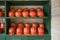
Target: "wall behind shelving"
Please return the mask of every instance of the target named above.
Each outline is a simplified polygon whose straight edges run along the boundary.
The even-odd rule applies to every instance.
[[[51,22],[51,28],[52,40],[60,40],[60,0],[51,0],[52,7],[51,8],[51,13],[52,17]]]

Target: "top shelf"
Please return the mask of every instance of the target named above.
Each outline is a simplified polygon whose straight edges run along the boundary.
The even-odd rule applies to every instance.
[[[50,1],[48,0],[5,0],[8,1]]]
[[[2,7],[5,3],[5,2],[0,0],[0,7],[2,4]]]

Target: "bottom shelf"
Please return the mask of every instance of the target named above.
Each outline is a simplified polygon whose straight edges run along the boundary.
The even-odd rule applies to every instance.
[[[30,36],[23,35],[19,36],[15,35],[0,35],[0,40],[51,40],[51,35],[47,34],[43,35],[45,36],[34,35],[36,36],[28,35]]]
[[[0,34],[0,36],[7,36],[5,35],[7,34],[4,33]]]
[[[51,35],[45,34],[47,35],[42,36],[36,35],[35,36],[29,35],[30,36],[23,35],[19,36],[15,35],[8,35],[6,36],[6,40],[51,40]]]
[[[4,34],[0,34],[0,40],[6,40],[5,35]]]

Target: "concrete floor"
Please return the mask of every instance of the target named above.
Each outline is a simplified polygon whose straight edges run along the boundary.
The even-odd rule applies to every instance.
[[[60,0],[51,0],[52,8],[51,6],[52,11],[51,9],[52,12],[51,13],[52,17],[51,22],[51,29],[52,27],[51,32],[52,36],[52,40],[60,40]]]

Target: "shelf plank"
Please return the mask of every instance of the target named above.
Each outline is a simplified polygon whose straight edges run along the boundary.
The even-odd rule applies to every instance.
[[[21,37],[22,36],[30,37],[29,36],[35,37],[40,36],[41,37],[46,36],[50,36],[52,34],[48,34],[40,35],[27,35],[21,34],[23,35],[19,35]],[[11,35],[7,34],[6,36],[18,36],[18,35],[14,34],[15,35]]]
[[[35,19],[33,18],[38,19],[44,19],[49,17],[42,17],[44,18],[38,17],[5,17],[8,19],[18,18],[23,19],[28,19],[32,18]]]
[[[48,0],[5,0],[8,1],[50,1]]]
[[[50,40],[51,35],[47,34],[46,34],[43,36],[38,35],[32,36],[34,35],[25,36],[27,35],[23,35],[17,36],[16,34],[14,35],[7,35],[7,37],[10,37],[12,39],[17,40],[15,39],[20,40],[37,40],[44,39],[48,40],[49,39]],[[48,38],[47,39],[47,37],[48,37]]]

